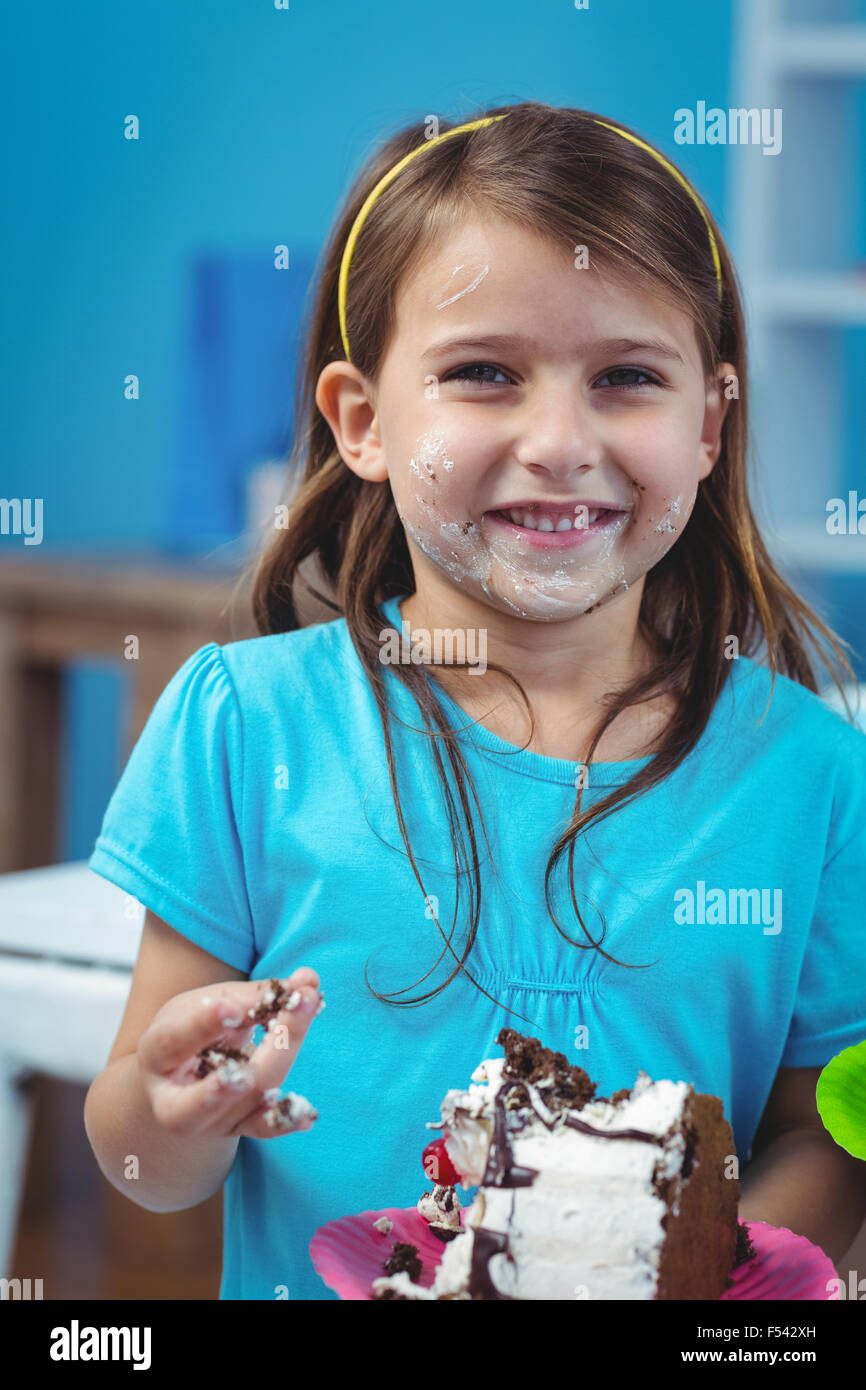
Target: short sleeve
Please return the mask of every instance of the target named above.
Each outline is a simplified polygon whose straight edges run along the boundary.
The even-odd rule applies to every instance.
[[[181,934],[236,969],[249,973],[255,958],[253,927],[246,882],[239,819],[242,804],[243,728],[236,693],[218,644],[210,642],[191,655],[170,680],[158,699],[135,746],[108,805],[88,867],[130,894]]]
[[[804,952],[794,1013],[780,1065],[788,1067],[823,1066],[842,1050],[866,1039],[866,734],[847,725],[840,745],[830,836],[814,914]]]

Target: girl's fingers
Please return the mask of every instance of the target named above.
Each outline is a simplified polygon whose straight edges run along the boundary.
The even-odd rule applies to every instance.
[[[263,1093],[282,1082],[296,1056],[321,999],[318,989],[307,983],[303,988],[286,994],[285,1001],[295,1007],[279,1009],[262,1044],[257,1048],[235,1049],[248,1055],[221,1061],[215,1049],[211,1059],[218,1064],[200,1079],[189,1062],[182,1068],[183,1076],[158,1079],[152,1098],[155,1117],[169,1132],[235,1134],[250,1117],[270,1109]],[[268,982],[256,982],[266,987],[259,990],[260,999],[251,1007],[254,1012],[272,1007]],[[301,1106],[289,1121],[298,1127],[309,1127]],[[265,1126],[262,1138],[274,1132]],[[249,1018],[244,1027],[254,1027],[254,1020]],[[308,975],[317,980],[316,972],[308,971]]]
[[[167,1076],[182,1066],[209,1044],[213,1044],[237,1027],[244,1033],[254,1024],[248,1011],[262,1009],[265,997],[271,989],[271,981],[234,981],[184,993],[170,1000],[159,1012],[140,1040],[138,1049],[141,1062],[149,1072]],[[282,983],[288,992],[319,983],[318,974],[309,968],[301,967]]]
[[[279,1127],[274,1129],[260,1123],[268,1110],[274,1109],[266,1093],[277,1089],[293,1065],[310,1025],[320,1008],[322,997],[318,989],[307,986],[301,991],[302,1000],[296,1009],[279,1013],[250,1059],[249,1069],[253,1083],[251,1089],[239,1093],[231,1133],[270,1137],[276,1132],[286,1132],[275,1114],[271,1117]],[[312,1121],[304,1112],[304,1107],[298,1105],[287,1117],[292,1128],[308,1128]],[[257,1125],[253,1131],[245,1127],[255,1121]]]
[[[186,1134],[199,1134],[212,1133],[228,1135],[237,1118],[248,1112],[250,1105],[249,1098],[240,1104],[240,1097],[251,1097],[254,1079],[248,1067],[233,1064],[233,1070],[228,1073],[216,1068],[193,1085],[178,1085],[172,1081],[161,1079],[156,1083],[151,1100],[154,1115],[158,1123],[171,1133]]]
[[[318,989],[307,986],[300,992],[302,997],[296,1009],[281,1011],[270,1023],[266,1033],[251,1059],[251,1064],[255,1077],[256,1087],[263,1092],[278,1086],[284,1079],[294,1063],[311,1022],[319,1009],[322,997]]]
[[[214,1043],[227,1031],[226,1018],[230,1020],[242,1015],[242,1004],[237,995],[230,996],[227,987],[213,987],[210,991],[194,991],[175,997],[166,1004],[139,1040],[138,1052],[141,1063],[148,1072],[161,1076],[170,1075],[210,1043]]]
[[[208,1127],[226,1134],[244,1134],[248,1137],[269,1138],[294,1130],[309,1129],[316,1117],[314,1110],[301,1096],[297,1102],[279,1098],[279,1084],[290,1070],[310,1026],[320,1009],[322,998],[318,989],[306,985],[300,993],[302,997],[297,1007],[279,1012],[250,1059],[246,1074],[229,1103],[214,1097],[204,1099],[204,1109],[209,1109],[216,1122]],[[231,1127],[225,1130],[227,1119]]]
[[[241,1136],[260,1139],[269,1139],[311,1128],[317,1117],[317,1111],[305,1097],[290,1092],[283,1096],[276,1091],[267,1096],[259,1107],[236,1125],[231,1132],[232,1136]]]

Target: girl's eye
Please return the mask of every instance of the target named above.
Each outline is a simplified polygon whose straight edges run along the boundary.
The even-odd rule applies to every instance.
[[[442,379],[445,381],[460,381],[475,385],[490,385],[513,384],[504,371],[493,364],[482,362],[474,362],[456,368]],[[611,369],[596,383],[601,385],[607,377],[611,379],[611,388],[617,390],[638,390],[648,386],[658,386],[662,383],[645,369],[634,367],[620,367]],[[623,377],[643,378],[643,381],[631,380],[622,380]],[[497,376],[503,380],[494,380]]]
[[[641,376],[647,379],[645,383],[629,382],[613,382],[613,389],[626,390],[640,389],[641,385],[646,384],[656,386],[661,383],[643,369],[632,367],[621,367],[612,369],[599,379],[599,383],[603,382],[605,377],[612,378],[624,376]]]
[[[514,384],[506,378],[505,382],[494,381],[486,374],[490,373],[505,378],[506,374],[492,363],[474,362],[457,368],[442,379],[446,381],[454,380],[464,381],[471,384],[491,384],[495,385],[506,384]]]

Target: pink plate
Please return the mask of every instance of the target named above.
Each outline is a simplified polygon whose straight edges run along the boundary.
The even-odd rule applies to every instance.
[[[784,1228],[777,1228],[763,1221],[746,1222],[756,1257],[732,1271],[733,1286],[722,1294],[722,1300],[834,1301],[839,1299],[838,1276],[833,1263],[823,1250],[804,1237]]]
[[[422,1272],[418,1282],[428,1288],[431,1284],[446,1244],[430,1234],[427,1222],[413,1206],[407,1209],[390,1208],[379,1211],[367,1211],[330,1222],[319,1228],[310,1243],[310,1253],[315,1269],[327,1285],[345,1300],[372,1300],[371,1284],[374,1279],[384,1275],[383,1264],[397,1240],[416,1245],[422,1262]],[[387,1235],[378,1231],[372,1222],[384,1216],[395,1224]]]
[[[383,1264],[396,1240],[416,1245],[423,1265],[419,1283],[428,1288],[431,1284],[446,1245],[431,1234],[427,1222],[414,1207],[406,1209],[388,1208],[344,1217],[321,1226],[310,1243],[310,1254],[317,1273],[343,1300],[372,1301],[372,1280],[384,1275]],[[839,1298],[836,1269],[825,1253],[806,1238],[762,1222],[748,1222],[748,1228],[757,1256],[732,1271],[733,1285],[721,1295],[722,1300],[830,1301]],[[388,1234],[381,1234],[372,1223],[383,1215],[394,1223]]]

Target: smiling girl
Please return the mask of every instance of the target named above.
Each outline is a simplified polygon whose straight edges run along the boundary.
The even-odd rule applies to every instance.
[[[809,647],[834,671],[852,676],[837,639],[775,571],[747,497],[747,355],[735,273],[716,226],[683,175],[634,133],[589,113],[530,102],[498,109],[440,133],[404,128],[370,160],[345,202],[320,269],[299,392],[290,521],[259,560],[252,599],[260,637],[194,652],[162,693],[111,800],[90,865],[148,907],[128,1008],[108,1063],[87,1094],[86,1127],[105,1176],[140,1205],[163,1211],[197,1204],[225,1183],[224,1298],[331,1298],[307,1257],[315,1228],[350,1211],[417,1202],[425,1128],[447,1087],[463,1085],[504,1024],[531,1033],[587,1069],[603,1095],[634,1084],[639,1069],[720,1096],[734,1131],[743,1217],[791,1227],[841,1257],[866,1213],[865,1170],[826,1135],[814,1104],[818,1071],[838,1051],[866,1037],[866,937],[860,915],[866,856],[866,738],[820,701]],[[486,666],[384,661],[383,641],[406,621],[410,632],[485,635]],[[336,620],[300,627],[298,586],[319,594]],[[292,1101],[287,1124],[274,1117],[275,1092],[288,1074],[319,1115]],[[215,1043],[235,1049],[234,1065],[197,1074],[196,1057]],[[278,1022],[254,1050],[249,1010],[268,1003]],[[139,1180],[125,1181],[124,1155],[139,1154]],[[683,919],[688,897],[713,906]],[[754,906],[780,903],[770,924]],[[287,988],[267,999],[271,977]]]

